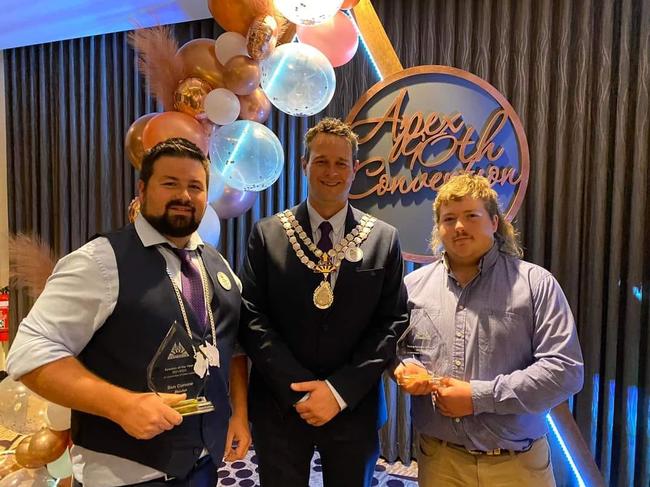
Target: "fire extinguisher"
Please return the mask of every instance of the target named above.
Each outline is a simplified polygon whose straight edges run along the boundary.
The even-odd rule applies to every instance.
[[[2,288],[0,291],[0,342],[5,342],[9,341],[9,288]]]

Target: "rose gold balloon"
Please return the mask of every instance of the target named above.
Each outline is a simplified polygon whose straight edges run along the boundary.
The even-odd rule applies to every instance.
[[[197,77],[207,81],[213,88],[224,87],[222,68],[216,57],[214,50],[214,39],[199,38],[188,42],[182,46],[177,52],[176,56],[180,58],[183,64],[186,77]]]
[[[246,36],[249,26],[255,17],[266,12],[254,10],[253,6],[254,2],[239,0],[208,0],[208,7],[215,21],[226,31],[234,31]]]
[[[69,435],[69,431],[53,431],[45,428],[33,435],[28,447],[28,452],[33,458],[46,464],[58,459],[66,449],[68,445]]]
[[[141,205],[140,200],[138,196],[137,196],[133,198],[133,199],[130,203],[128,209],[128,218],[130,223],[134,223],[137,217],[140,212]]]
[[[277,45],[285,44],[286,43],[292,42],[296,34],[297,25],[285,19],[286,26],[283,33],[279,35]],[[276,16],[276,18],[280,18],[280,16]],[[283,30],[280,27],[279,30]]]
[[[261,88],[258,88],[249,95],[241,96],[238,97],[240,102],[240,113],[239,118],[241,119],[255,121],[263,124],[269,117],[271,110],[271,103],[264,93]]]
[[[165,112],[156,115],[147,124],[143,132],[142,138],[144,150],[149,150],[158,143],[169,138],[176,137],[182,137],[189,140],[195,144],[205,153],[207,153],[208,141],[202,125],[194,118],[186,114],[178,112]]]
[[[200,78],[190,77],[180,82],[174,94],[174,108],[179,111],[194,117],[204,114],[203,102],[205,97],[212,89],[211,85]]]
[[[140,169],[145,150],[142,141],[142,134],[144,129],[147,124],[158,113],[152,113],[141,116],[132,124],[125,135],[125,152],[132,165],[139,171]]]
[[[275,48],[277,43],[278,27],[277,23],[274,17],[270,16],[259,16],[254,20],[249,29],[247,37],[247,50],[251,58],[258,61],[267,58]]]
[[[261,73],[257,62],[247,56],[239,55],[230,59],[226,64],[224,78],[226,88],[238,95],[246,95],[250,94],[259,86]]]
[[[21,467],[17,462],[14,454],[5,454],[0,456],[0,479],[4,478],[11,473],[20,469]]]
[[[37,468],[42,467],[46,463],[41,461],[29,452],[30,442],[33,436],[28,436],[20,442],[16,448],[15,457],[17,463],[21,466],[27,468]]]

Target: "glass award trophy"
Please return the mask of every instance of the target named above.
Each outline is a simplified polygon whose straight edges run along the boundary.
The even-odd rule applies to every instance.
[[[411,325],[397,342],[397,357],[403,365],[407,367],[407,372],[402,375],[402,380],[406,382],[429,382],[433,385],[439,386],[442,380],[448,373],[448,357],[445,344],[437,331],[431,326]],[[417,367],[409,366],[410,363]]]
[[[174,321],[147,368],[147,379],[150,390],[156,393],[167,393],[186,394],[188,398],[172,406],[170,406],[184,416],[199,414],[214,411],[214,405],[202,395],[208,374],[207,359],[199,348],[193,346],[192,340],[185,329],[176,321]]]

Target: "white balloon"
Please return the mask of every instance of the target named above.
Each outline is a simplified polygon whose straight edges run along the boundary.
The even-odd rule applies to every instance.
[[[215,54],[220,64],[224,65],[233,57],[237,55],[244,55],[248,56],[247,45],[247,41],[245,37],[239,33],[235,32],[225,32],[219,36],[215,42]]]
[[[274,0],[275,6],[282,15],[295,24],[308,25],[314,25],[322,23],[332,18],[339,10],[344,0],[314,0],[310,1],[300,0]]]
[[[41,429],[46,423],[45,414],[46,416],[47,403],[44,399],[34,393],[20,382],[14,381],[10,377],[6,377],[0,384],[0,425],[11,430],[25,435],[35,433]]]
[[[220,125],[227,125],[233,123],[239,115],[240,111],[240,103],[238,97],[234,93],[227,89],[223,88],[218,88],[208,93],[204,100],[204,107],[207,117],[214,123]]]
[[[0,481],[0,487],[54,487],[57,485],[57,481],[51,477],[45,468],[31,469],[26,469],[24,468],[9,474]]]
[[[49,474],[53,477],[57,479],[69,478],[72,474],[72,463],[70,453],[67,448],[60,457],[52,462],[48,463],[46,467]]]
[[[56,431],[64,431],[70,429],[71,425],[71,409],[52,403],[48,403],[46,414],[46,421],[49,429]]]
[[[308,44],[291,42],[281,45],[274,50],[270,57],[261,63],[261,88],[274,106],[285,113],[295,116],[311,116],[325,109],[334,95],[336,86],[336,75],[331,63],[322,52]],[[220,131],[212,133],[212,140]]]
[[[216,212],[212,206],[208,205],[201,221],[198,231],[199,235],[203,241],[210,244],[215,247],[218,246],[220,234],[220,221]]]

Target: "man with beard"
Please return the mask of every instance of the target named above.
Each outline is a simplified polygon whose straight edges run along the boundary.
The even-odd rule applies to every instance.
[[[250,442],[246,405],[246,358],[236,355],[229,370],[239,320],[240,294],[237,279],[216,249],[204,244],[196,232],[206,207],[209,165],[200,149],[186,139],[169,139],[153,147],[144,157],[139,182],[141,213],[133,224],[97,238],[60,260],[37,302],[21,324],[8,358],[8,373],[48,400],[72,409],[73,462],[76,482],[95,487],[131,485],[213,487],[216,483],[216,469],[227,446],[226,461],[244,457]],[[167,358],[189,357],[190,368],[205,379],[204,394],[214,405],[216,411],[184,417],[172,407],[186,398],[184,394],[149,393],[147,368],[175,320],[186,339],[184,354],[174,345]],[[228,397],[229,381],[232,416]]]

